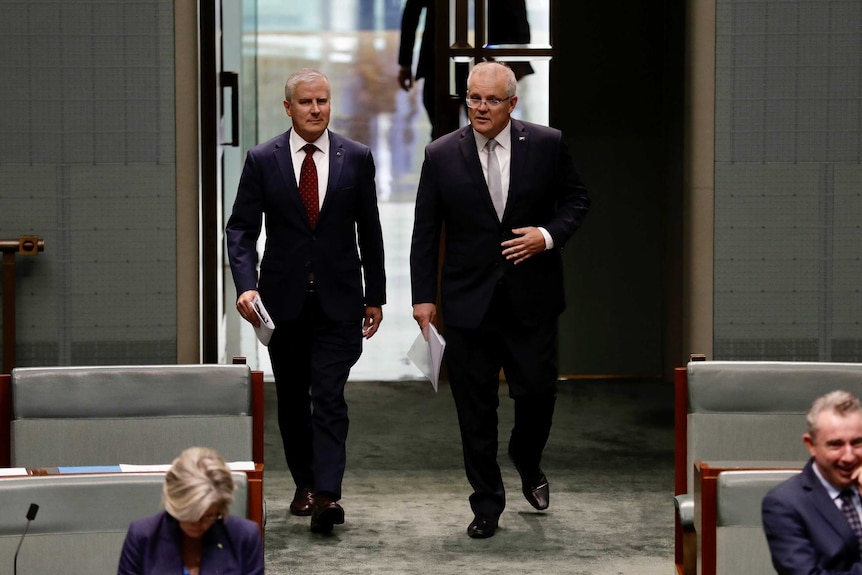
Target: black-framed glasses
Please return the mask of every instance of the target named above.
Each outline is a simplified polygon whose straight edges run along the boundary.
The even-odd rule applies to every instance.
[[[499,107],[504,103],[512,98],[512,96],[502,99],[498,99],[494,98],[485,100],[478,98],[466,98],[466,103],[468,107],[473,109],[481,107],[483,103],[490,109],[494,109]]]

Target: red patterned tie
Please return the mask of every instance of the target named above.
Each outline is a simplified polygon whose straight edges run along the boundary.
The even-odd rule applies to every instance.
[[[317,148],[312,144],[306,144],[302,149],[306,152],[306,156],[303,161],[301,166],[299,182],[299,191],[304,204],[312,227],[316,225],[319,213],[319,203],[318,180],[316,166],[313,160],[313,155]]]

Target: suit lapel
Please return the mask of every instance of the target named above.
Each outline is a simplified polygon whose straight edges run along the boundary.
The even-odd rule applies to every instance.
[[[329,174],[327,187],[320,213],[320,219],[324,216],[327,211],[327,207],[331,202],[336,201],[334,190],[339,189],[339,183],[344,167],[344,157],[345,153],[343,143],[339,136],[330,131],[329,134],[330,139],[329,156]]]
[[[273,154],[283,180],[286,193],[284,194],[286,201],[304,217],[305,221],[309,223],[307,213],[300,197],[297,182],[297,178],[293,167],[292,156],[289,143],[289,130],[283,136],[276,144]]]
[[[812,469],[813,460],[806,465],[803,471],[803,487],[809,493],[812,505],[822,517],[827,524],[834,530],[839,537],[849,545],[858,549],[858,542],[851,528],[843,514],[832,499]]]
[[[510,206],[514,203],[521,191],[518,183],[526,181],[526,165],[529,139],[526,126],[521,122],[512,118],[510,134],[511,138],[510,146],[510,178],[508,198],[504,215],[508,214]]]

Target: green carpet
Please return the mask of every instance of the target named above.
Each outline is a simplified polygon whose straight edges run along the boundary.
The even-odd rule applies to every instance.
[[[266,465],[264,484],[267,513],[265,549],[267,570],[269,575],[350,573],[361,574],[509,574],[669,575],[673,574],[673,458],[672,385],[661,381],[569,381],[561,384],[552,432],[542,465],[551,485],[551,507],[545,512],[535,511],[522,497],[518,475],[501,450],[500,462],[507,490],[507,506],[495,536],[485,540],[470,540],[465,530],[472,517],[467,498],[471,490],[464,476],[454,404],[446,384],[435,394],[428,382],[350,383],[347,390],[351,422],[347,466],[342,499],[347,521],[327,537],[309,533],[309,519],[290,516],[288,507],[294,487],[286,468],[276,427],[274,386],[267,382]],[[505,446],[512,421],[512,404],[501,385],[500,427],[501,445]]]

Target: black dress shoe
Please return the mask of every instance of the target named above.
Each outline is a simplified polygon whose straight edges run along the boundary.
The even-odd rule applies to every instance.
[[[311,521],[310,530],[315,533],[326,534],[331,532],[335,524],[344,524],[344,511],[342,507],[328,495],[324,494],[316,494],[314,498],[314,503],[311,515]]]
[[[549,506],[549,484],[545,475],[540,470],[538,479],[531,483],[524,482],[522,476],[522,491],[527,501],[537,510],[546,510]]]
[[[297,488],[293,499],[289,507],[291,515],[300,516],[308,516],[312,514],[314,499],[313,491],[308,488]]]
[[[467,533],[469,537],[478,539],[491,537],[494,535],[498,525],[496,519],[479,517],[477,515],[467,528]]]
[[[527,474],[518,464],[513,456],[511,451],[508,452],[509,457],[521,477],[522,485],[522,492],[526,500],[537,510],[546,510],[549,506],[549,483],[544,473],[539,469],[535,472]]]

